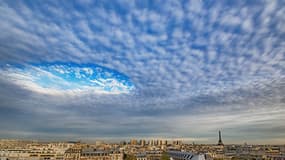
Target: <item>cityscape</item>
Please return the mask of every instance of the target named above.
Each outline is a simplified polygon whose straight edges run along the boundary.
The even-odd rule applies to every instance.
[[[65,0],[0,0],[0,160],[285,160],[285,0]]]
[[[217,160],[221,159],[230,160],[248,159],[263,160],[285,160],[285,145],[251,145],[246,143],[237,145],[238,144],[224,144],[221,135],[221,131],[219,131],[218,144],[205,144],[185,143],[181,140],[155,139],[131,139],[127,141],[124,141],[109,143],[99,140],[93,143],[86,143],[78,141],[60,142],[46,142],[22,140],[16,140],[0,139],[0,159],[3,160],[165,160],[169,159],[174,160]]]

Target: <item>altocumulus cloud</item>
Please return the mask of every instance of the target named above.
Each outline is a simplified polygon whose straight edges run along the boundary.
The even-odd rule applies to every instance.
[[[90,139],[97,138],[122,139],[128,137],[146,137],[179,138],[203,140],[208,143],[214,142],[217,129],[223,129],[225,140],[230,143],[248,141],[253,143],[260,142],[269,143],[284,142],[284,122],[285,69],[284,40],[285,36],[284,23],[285,5],[283,1],[258,1],[249,3],[241,1],[230,2],[222,1],[217,2],[203,1],[112,1],[112,3],[101,1],[79,1],[75,2],[53,1],[46,2],[38,1],[0,1],[0,61],[0,103],[1,137],[61,139],[82,138]]]

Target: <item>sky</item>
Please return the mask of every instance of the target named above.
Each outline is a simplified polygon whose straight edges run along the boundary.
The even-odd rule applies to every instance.
[[[127,140],[131,138],[146,139],[156,138],[171,139],[182,139],[189,142],[204,143],[218,143],[218,130],[222,131],[224,144],[237,143],[285,144],[285,6],[285,1],[279,0],[227,1],[187,0],[149,0],[141,1],[123,0],[109,1],[93,0],[63,1],[52,0],[48,1],[32,0],[0,0],[0,138],[52,140]]]

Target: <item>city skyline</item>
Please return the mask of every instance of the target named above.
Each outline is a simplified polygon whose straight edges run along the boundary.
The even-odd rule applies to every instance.
[[[190,138],[174,137],[169,138],[163,137],[165,138],[159,137],[122,137],[118,137],[114,138],[114,137],[103,138],[83,139],[85,138],[79,139],[62,139],[58,140],[54,139],[16,139],[8,138],[6,139],[0,138],[0,141],[29,141],[33,142],[62,143],[60,142],[67,143],[74,143],[101,144],[122,144],[122,143],[134,145],[142,145],[142,140],[144,145],[163,145],[176,144],[176,143],[180,145],[184,144],[199,145],[211,145],[215,146],[234,145],[283,145],[283,143],[277,144],[279,143],[249,143],[245,141],[244,142],[234,143],[230,143],[224,144],[222,139],[221,130],[219,130],[218,133],[218,137],[216,137],[217,142],[212,143],[208,143],[208,141],[207,140]]]
[[[285,138],[285,29],[285,1],[206,1],[201,0],[193,1],[176,0],[158,1],[94,1],[90,0],[68,1],[36,1],[0,0],[0,138],[24,139],[61,140],[129,139],[134,138],[179,138],[199,143],[216,144],[218,130],[222,131],[224,144],[242,144],[246,142],[250,144],[285,144]]]

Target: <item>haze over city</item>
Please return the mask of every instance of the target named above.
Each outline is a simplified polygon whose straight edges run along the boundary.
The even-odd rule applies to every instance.
[[[218,130],[222,131],[224,144],[285,144],[285,1],[280,0],[256,1],[214,1],[200,0],[192,1],[176,0],[132,1],[128,0],[108,1],[77,0],[79,1],[0,0],[0,139],[32,139],[50,141],[67,141],[72,140],[93,141],[97,140],[116,141],[133,139],[182,139],[188,143],[216,144],[218,140]]]

